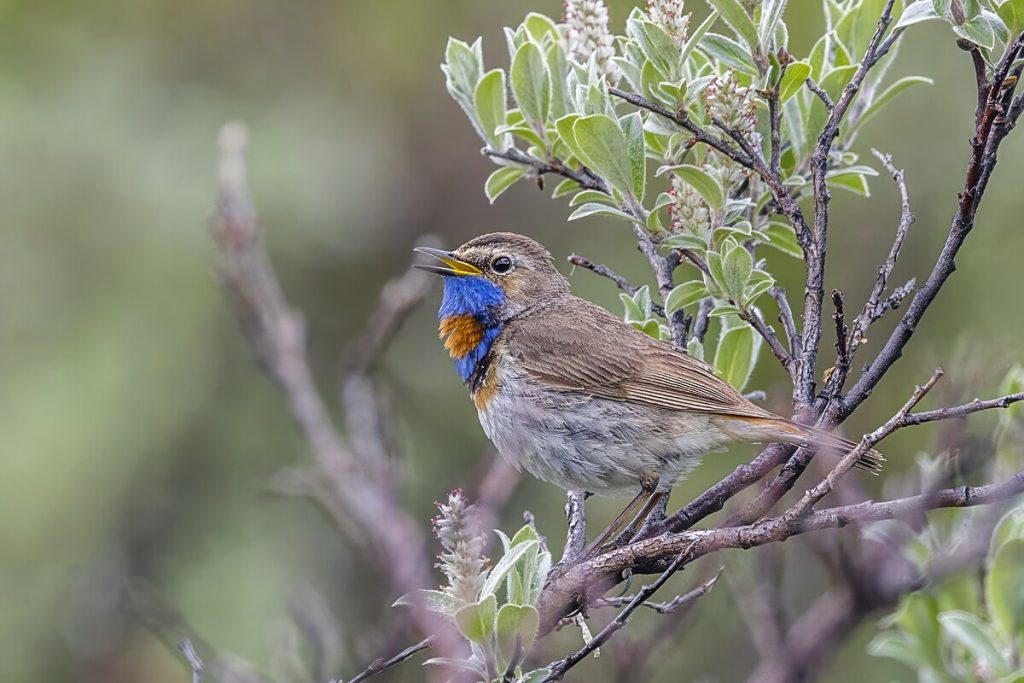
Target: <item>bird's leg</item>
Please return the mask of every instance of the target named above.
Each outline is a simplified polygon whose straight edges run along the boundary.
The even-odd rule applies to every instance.
[[[624,525],[650,495],[650,491],[643,487],[641,490],[608,526],[581,552],[576,561],[581,563],[594,557],[599,549],[609,541]]]
[[[647,521],[663,501],[667,500],[668,492],[651,492],[644,506],[625,529],[609,545],[610,549],[620,547],[631,541],[641,530]]]

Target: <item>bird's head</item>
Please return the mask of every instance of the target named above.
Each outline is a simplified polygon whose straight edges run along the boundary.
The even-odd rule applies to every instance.
[[[439,331],[463,381],[476,392],[486,372],[488,354],[492,344],[508,321],[527,312],[539,309],[569,293],[568,281],[555,269],[550,253],[542,246],[529,238],[513,233],[491,233],[471,240],[453,251],[425,248],[416,249],[437,259],[444,265],[416,265],[421,269],[444,276],[444,293],[439,312]]]
[[[444,276],[444,293],[440,313],[441,318],[456,316],[473,316],[487,323],[502,323],[525,312],[545,305],[566,295],[569,291],[568,281],[555,269],[551,255],[543,246],[531,239],[515,233],[500,232],[483,235],[467,242],[453,251],[418,247],[417,251],[437,258],[444,265],[417,265],[418,268]]]

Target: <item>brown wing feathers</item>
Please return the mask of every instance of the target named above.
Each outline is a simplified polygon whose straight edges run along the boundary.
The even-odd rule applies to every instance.
[[[563,314],[549,313],[531,320],[529,326],[513,327],[509,336],[509,350],[518,357],[528,372],[555,385],[615,400],[627,400],[675,410],[686,410],[736,416],[767,417],[771,414],[746,400],[731,386],[716,376],[711,368],[690,356],[676,352],[669,347],[624,324],[605,310],[581,299],[570,297],[555,305],[570,308]],[[568,328],[559,321],[573,320],[572,328]]]
[[[603,309],[587,301],[570,296],[554,305],[567,310],[534,317],[528,326],[510,325],[507,350],[517,357],[527,372],[553,385],[613,400],[631,401],[674,410],[684,410],[765,421],[776,429],[779,441],[808,446],[828,446],[848,453],[856,444],[834,434],[797,424],[774,414],[748,401],[733,387],[715,375],[712,368],[688,355],[680,353],[625,324]],[[856,465],[862,469],[877,472],[884,457],[872,449]],[[562,324],[567,320],[573,321],[571,328]]]

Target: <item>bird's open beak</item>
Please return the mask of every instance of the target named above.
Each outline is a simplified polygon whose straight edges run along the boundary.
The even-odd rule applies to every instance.
[[[482,270],[471,264],[454,258],[453,253],[445,250],[426,247],[416,247],[414,251],[432,256],[445,264],[445,266],[415,264],[414,267],[428,272],[443,275],[478,275],[482,274]]]

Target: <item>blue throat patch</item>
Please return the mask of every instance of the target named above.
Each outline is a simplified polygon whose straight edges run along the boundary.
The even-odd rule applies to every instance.
[[[505,299],[504,293],[499,287],[483,277],[463,275],[444,277],[444,291],[439,313],[439,320],[467,316],[471,316],[482,326],[482,335],[480,341],[471,349],[463,355],[455,359],[456,370],[464,383],[472,384],[476,372],[486,358],[494,341],[501,332],[502,326],[497,317],[498,310]]]

